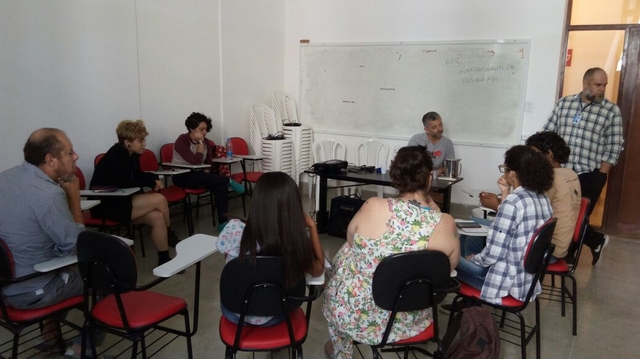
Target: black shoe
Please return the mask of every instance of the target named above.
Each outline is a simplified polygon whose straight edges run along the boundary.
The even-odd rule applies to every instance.
[[[168,243],[169,247],[173,248],[177,247],[176,246],[180,241],[180,239],[178,237],[176,232],[170,228],[167,228],[167,233]]]
[[[607,235],[603,235],[601,241],[596,248],[591,248],[592,255],[593,257],[592,262],[592,266],[596,266],[600,259],[604,250],[605,249],[609,242],[609,236]]]

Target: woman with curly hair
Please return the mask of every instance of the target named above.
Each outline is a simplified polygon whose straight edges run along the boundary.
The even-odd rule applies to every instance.
[[[554,173],[554,180],[552,188],[546,193],[551,202],[553,216],[557,218],[557,222],[552,241],[556,247],[553,254],[552,263],[559,258],[565,258],[570,250],[574,230],[580,208],[581,190],[578,175],[571,169],[563,168],[562,164],[567,163],[570,153],[570,149],[563,138],[551,131],[542,131],[530,136],[526,141],[526,145],[543,154],[552,165]],[[481,204],[496,211],[500,204],[500,200],[495,194],[483,192],[480,197]]]
[[[537,228],[553,216],[549,199],[545,194],[553,185],[553,170],[549,161],[540,153],[530,147],[519,145],[513,147],[506,152],[504,164],[499,166],[502,175],[497,182],[503,198],[495,218],[488,231],[486,245],[478,254],[464,252],[456,269],[459,280],[481,291],[481,298],[492,303],[500,303],[502,297],[509,295],[520,301],[525,300],[528,288],[532,285],[533,275],[526,272],[524,268],[524,257],[525,251]],[[536,295],[540,292],[539,284],[537,284]]]
[[[196,165],[207,164],[211,165],[216,146],[214,142],[205,137],[212,130],[212,120],[202,113],[194,112],[183,122],[188,132],[180,135],[175,141],[172,162],[179,164],[185,164]],[[235,192],[240,194],[244,193],[244,186],[225,176],[213,173],[209,167],[201,171],[192,171],[187,173],[176,175],[171,178],[176,186],[184,188],[204,188],[214,194],[216,208],[218,212],[218,230],[222,231],[228,220],[227,214],[228,210],[228,189],[229,185]]]
[[[427,249],[441,251],[448,256],[452,268],[456,267],[459,257],[459,243],[455,236],[455,226],[451,215],[441,213],[438,207],[428,194],[431,181],[432,161],[423,145],[400,148],[390,166],[389,173],[394,186],[399,192],[396,198],[370,198],[353,218],[347,229],[347,241],[334,258],[334,273],[324,293],[323,313],[327,321],[331,341],[326,343],[325,350],[328,357],[339,358],[352,358],[353,340],[366,344],[373,344],[381,341],[390,313],[375,305],[371,292],[373,275],[377,266],[384,258],[393,254]],[[431,322],[432,312],[431,308],[424,310],[398,313],[388,341],[395,341],[418,335],[424,328],[425,322]]]

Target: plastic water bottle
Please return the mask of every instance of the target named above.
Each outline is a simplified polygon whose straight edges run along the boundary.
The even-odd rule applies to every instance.
[[[231,160],[233,158],[233,154],[232,143],[230,138],[227,138],[226,145],[226,147],[227,159]]]

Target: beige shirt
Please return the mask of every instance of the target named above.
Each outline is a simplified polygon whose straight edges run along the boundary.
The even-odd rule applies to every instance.
[[[554,182],[553,187],[546,193],[550,200],[553,211],[553,216],[558,219],[552,241],[556,246],[553,256],[557,258],[564,258],[567,254],[569,246],[571,243],[578,215],[580,210],[581,194],[581,190],[579,180],[577,175],[573,170],[565,168],[554,168]]]

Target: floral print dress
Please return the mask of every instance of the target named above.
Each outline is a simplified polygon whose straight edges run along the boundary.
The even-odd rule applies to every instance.
[[[352,245],[345,243],[334,258],[334,273],[324,293],[323,314],[328,322],[329,332],[334,348],[336,358],[352,358],[353,340],[365,344],[375,344],[380,343],[390,312],[375,306],[371,290],[373,274],[378,264],[383,258],[396,253],[423,250],[427,248],[429,239],[435,227],[441,218],[441,213],[431,210],[426,210],[398,199],[388,199],[389,209],[392,215],[387,224],[387,231],[379,238],[364,238],[355,232]],[[415,336],[425,328],[425,321],[432,322],[432,309],[419,311],[398,313],[388,340],[394,341]]]

